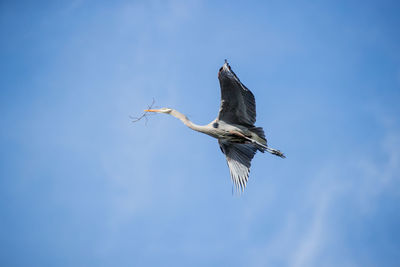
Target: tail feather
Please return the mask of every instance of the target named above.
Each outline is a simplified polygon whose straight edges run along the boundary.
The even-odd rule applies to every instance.
[[[268,147],[267,145],[262,144],[255,140],[248,138],[248,141],[250,141],[254,144],[255,144],[258,150],[263,153],[266,151],[274,155],[278,156],[282,158],[286,158],[286,156],[280,151],[276,149]]]
[[[267,149],[266,149],[269,153],[273,154],[282,158],[286,158],[286,157],[281,151],[271,148],[267,147]]]
[[[254,127],[249,129],[261,138],[265,140],[266,142],[266,139],[264,131],[262,127]]]

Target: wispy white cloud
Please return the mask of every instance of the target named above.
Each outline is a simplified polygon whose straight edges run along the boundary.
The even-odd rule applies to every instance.
[[[359,219],[374,213],[379,206],[378,199],[384,195],[399,195],[400,175],[400,134],[397,128],[387,127],[383,137],[374,150],[379,156],[366,154],[360,151],[353,151],[349,154],[342,157],[330,159],[320,165],[319,169],[310,175],[309,183],[304,183],[305,189],[301,196],[301,200],[287,212],[285,221],[277,228],[277,232],[270,238],[268,243],[261,246],[254,247],[250,257],[254,266],[276,265],[291,266],[358,266],[364,262],[350,253],[337,257],[337,252],[343,249],[351,250],[351,244],[344,243],[346,239],[343,235],[342,228],[337,225],[342,205],[350,212],[347,216]]]
[[[384,138],[374,150],[382,154],[382,158],[387,159],[377,161],[375,156],[358,153],[352,153],[351,157],[358,159],[353,162],[349,161],[347,157],[331,162],[324,171],[316,176],[315,180],[319,181],[317,186],[307,194],[308,198],[313,200],[314,205],[310,223],[303,231],[297,226],[293,235],[298,237],[298,245],[291,257],[289,266],[319,266],[324,263],[324,259],[331,258],[333,252],[326,249],[336,242],[344,248],[349,244],[342,244],[341,233],[339,228],[332,224],[335,220],[337,208],[344,203],[354,211],[350,216],[361,216],[374,213],[379,206],[377,202],[378,197],[389,194],[399,194],[398,190],[400,181],[400,133],[394,129],[387,129]],[[342,257],[329,264],[325,262],[325,266],[356,266],[357,258],[351,258]],[[295,220],[302,221],[299,215]]]
[[[313,262],[321,250],[324,245],[325,236],[328,229],[327,226],[327,213],[329,210],[330,206],[329,206],[333,192],[332,193],[332,189],[325,190],[321,190],[320,186],[316,192],[310,192],[310,196],[312,195],[313,201],[315,205],[312,213],[310,222],[305,229],[305,232],[299,232],[300,240],[297,247],[294,251],[291,261],[293,261],[288,265],[297,267],[306,266],[314,266]]]

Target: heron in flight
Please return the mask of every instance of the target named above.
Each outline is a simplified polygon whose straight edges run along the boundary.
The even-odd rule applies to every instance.
[[[226,59],[224,64],[219,70],[218,75],[221,91],[221,103],[219,113],[216,119],[206,125],[197,125],[192,122],[183,114],[171,108],[151,109],[145,110],[145,112],[153,112],[169,114],[179,119],[188,127],[194,130],[208,135],[217,139],[222,153],[225,154],[231,177],[237,191],[244,191],[248,180],[252,160],[257,151],[264,153],[266,151],[281,158],[285,158],[284,154],[278,150],[269,147],[264,133],[263,128],[254,126],[256,119],[256,110],[254,94],[243,84],[232,70]]]

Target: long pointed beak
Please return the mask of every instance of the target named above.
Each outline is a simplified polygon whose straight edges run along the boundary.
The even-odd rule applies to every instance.
[[[154,109],[147,109],[143,111],[147,112],[157,112],[160,110]]]

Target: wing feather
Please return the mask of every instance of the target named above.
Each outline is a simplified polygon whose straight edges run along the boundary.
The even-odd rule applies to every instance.
[[[225,154],[228,166],[230,170],[231,179],[234,184],[237,191],[241,191],[243,192],[247,184],[248,179],[250,170],[251,161],[258,149],[251,144],[247,144],[231,143],[223,140],[219,140],[219,144],[222,152]]]
[[[218,76],[220,82],[221,92],[221,104],[218,119],[229,123],[236,124],[246,125],[250,126],[254,125],[256,118],[256,109],[255,100],[254,96],[250,90],[240,82],[239,78],[236,75],[231,69],[227,61],[220,70]]]

